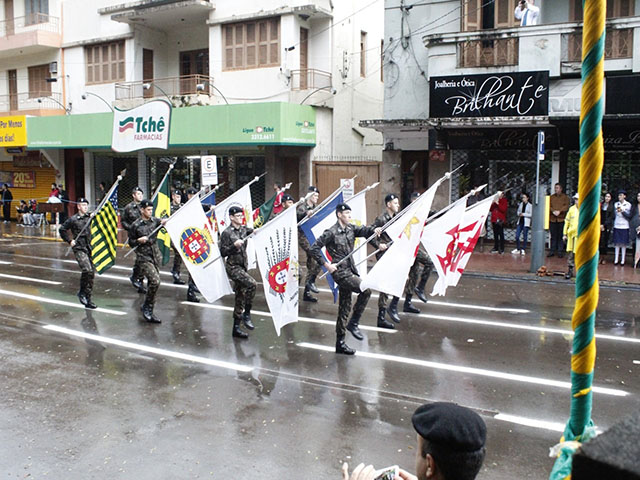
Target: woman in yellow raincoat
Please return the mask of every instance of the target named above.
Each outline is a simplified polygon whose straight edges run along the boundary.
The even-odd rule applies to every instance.
[[[566,243],[566,250],[568,253],[567,260],[568,270],[564,278],[569,279],[574,275],[575,259],[575,253],[577,245],[578,221],[579,212],[578,199],[578,192],[573,197],[575,202],[573,206],[570,207],[565,218],[563,234],[563,239]]]

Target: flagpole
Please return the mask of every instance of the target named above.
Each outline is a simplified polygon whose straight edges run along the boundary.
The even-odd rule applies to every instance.
[[[160,189],[162,186],[165,180],[169,175],[173,169],[175,164],[176,160],[170,164],[168,169],[161,181],[158,185],[155,191],[150,200],[153,203],[159,193]]]
[[[202,198],[201,196],[201,202],[205,201],[207,199],[213,194],[221,187],[226,183],[224,182],[222,182],[214,187],[211,191],[206,193]],[[201,192],[205,189],[203,187],[200,192]],[[201,193],[197,194],[200,195]]]
[[[91,214],[89,220],[80,231],[72,241],[76,241],[85,230],[90,225],[91,221],[109,199],[111,195],[119,183],[123,178],[126,173],[126,169],[123,169],[118,176],[116,180],[112,186],[102,200],[98,207]],[[68,256],[72,249],[71,245],[65,254],[65,256]]]
[[[344,189],[346,185],[342,185],[337,189],[333,193],[317,206],[314,209],[312,215],[301,220],[298,226],[300,226],[310,219],[317,213],[325,206],[337,197]],[[355,176],[349,180],[354,181],[358,177],[357,173]]]

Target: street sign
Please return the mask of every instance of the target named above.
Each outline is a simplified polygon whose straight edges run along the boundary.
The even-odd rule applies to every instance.
[[[345,188],[343,188],[343,198],[345,201],[351,198],[354,194],[354,187],[355,187],[354,183],[355,183],[354,179],[348,178],[350,179],[341,179],[340,181],[340,185]]]
[[[217,157],[214,155],[205,155],[201,157],[201,186],[214,185],[218,185]]]

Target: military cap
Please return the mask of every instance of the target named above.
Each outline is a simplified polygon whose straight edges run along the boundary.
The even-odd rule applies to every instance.
[[[412,422],[417,433],[429,442],[456,452],[474,452],[484,447],[486,439],[486,424],[479,415],[470,409],[452,403],[442,402],[436,402],[420,406],[412,416]]]
[[[622,194],[626,195],[627,194],[626,190],[622,189],[621,188],[618,192],[618,195]]]
[[[292,196],[288,194],[284,194],[282,197],[281,202],[283,203],[287,201],[291,201],[293,202],[294,200]]]
[[[317,187],[313,186],[309,186],[308,191],[310,192],[319,193],[319,191]]]
[[[386,195],[384,200],[385,202],[385,204],[389,202],[393,201],[393,200],[398,198],[398,196],[392,193],[387,195]]]
[[[420,195],[420,193],[416,191],[415,191],[413,192],[412,192],[411,196],[411,200],[413,200],[417,199]]]
[[[338,213],[346,211],[351,211],[351,207],[347,204],[345,203],[341,203],[336,206],[336,213]]]
[[[229,212],[229,216],[231,216],[235,215],[239,213],[243,213],[243,209],[241,207],[237,206],[233,205],[235,206],[231,206],[228,211]]]
[[[89,201],[86,199],[87,198],[82,197],[78,198],[76,203],[87,203],[88,205]]]
[[[181,191],[178,189],[176,189],[172,191],[172,194],[175,195],[182,195]]]
[[[139,208],[143,209],[145,208],[152,207],[154,203],[147,199],[144,199],[140,202],[139,207]]]
[[[143,190],[138,186],[137,186],[133,188],[132,193],[140,192],[143,193]]]
[[[197,193],[198,193],[198,189],[197,191],[194,187],[190,187],[186,190],[186,194],[190,194],[193,195]]]

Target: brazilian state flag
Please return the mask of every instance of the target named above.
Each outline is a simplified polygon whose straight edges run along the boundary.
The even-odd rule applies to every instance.
[[[253,224],[254,228],[258,228],[268,221],[273,211],[275,201],[277,194],[274,194],[272,198],[267,201],[258,208],[253,211]]]
[[[164,177],[163,183],[159,186],[157,194],[153,202],[153,215],[158,218],[168,217],[170,214],[170,200],[169,177],[168,175]],[[162,256],[162,264],[164,265],[168,263],[170,259],[171,247],[171,240],[167,231],[163,227],[159,232],[157,238],[157,244]]]

